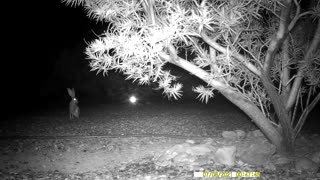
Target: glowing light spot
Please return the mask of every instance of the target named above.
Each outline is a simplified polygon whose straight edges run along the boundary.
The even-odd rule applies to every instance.
[[[129,99],[130,103],[135,104],[137,100],[138,99],[134,96],[131,96]]]

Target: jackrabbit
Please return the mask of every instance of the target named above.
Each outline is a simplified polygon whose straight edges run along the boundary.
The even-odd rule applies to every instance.
[[[69,104],[69,113],[70,119],[73,119],[74,117],[79,118],[80,113],[80,109],[78,105],[78,101],[75,96],[75,92],[74,88],[70,89],[71,88],[67,88],[68,94],[70,95],[71,99],[70,103]]]

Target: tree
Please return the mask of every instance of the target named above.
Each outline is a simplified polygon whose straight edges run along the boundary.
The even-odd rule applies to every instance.
[[[320,99],[319,87],[320,73],[320,54],[319,50],[320,32],[320,2],[314,3],[314,7],[306,11],[302,10],[301,6],[297,0],[232,0],[228,1],[222,0],[61,0],[68,5],[73,6],[83,5],[92,19],[107,22],[109,26],[101,36],[89,44],[85,52],[90,60],[91,69],[106,74],[110,70],[116,70],[125,74],[127,78],[142,84],[157,82],[159,87],[170,98],[178,99],[181,95],[182,84],[178,82],[178,78],[162,68],[165,64],[171,63],[184,69],[207,83],[207,87],[201,86],[196,87],[192,90],[199,93],[198,99],[207,102],[214,94],[214,90],[218,91],[249,116],[271,142],[276,146],[279,153],[292,153],[294,142],[308,115]],[[312,34],[308,35],[295,29],[302,18],[304,22],[310,22]],[[182,53],[191,55],[182,59]],[[271,114],[275,111],[275,119]]]

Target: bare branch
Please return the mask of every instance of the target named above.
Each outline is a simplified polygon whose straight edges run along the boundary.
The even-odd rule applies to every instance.
[[[294,81],[289,97],[286,103],[286,108],[287,110],[292,108],[297,97],[297,94],[301,85],[302,81],[304,76],[303,67],[300,67],[297,74],[296,78]],[[311,44],[303,60],[305,62],[310,61],[312,54],[313,53],[317,50],[319,50],[316,48],[319,48],[320,36],[319,37],[320,31],[320,21],[318,21],[318,25]]]
[[[178,66],[190,72],[199,78],[206,82],[208,82],[208,77],[210,77],[210,75],[208,72],[184,59],[179,57],[176,58],[176,61],[170,61],[171,59],[170,55],[164,53],[158,56],[162,57],[161,58]],[[210,80],[210,85],[215,88],[218,89],[222,89],[227,88],[227,85],[220,81],[216,80]]]
[[[300,12],[301,8],[299,2],[296,0],[294,0],[294,3],[297,9],[296,8],[296,12],[295,16],[289,25],[289,31],[292,29],[300,17]]]
[[[269,46],[268,50],[266,54],[265,61],[263,68],[267,76],[269,76],[271,67],[272,67],[274,61],[274,57],[277,51],[283,42],[286,37],[288,33],[288,22],[290,17],[291,5],[292,4],[291,1],[289,1],[285,3],[284,4],[281,11],[280,22],[279,27],[276,33],[273,37],[269,45]]]
[[[292,127],[296,118],[296,114],[298,109],[298,105],[299,101],[296,101],[293,111],[291,119],[291,125]],[[299,90],[300,92],[300,89]]]
[[[287,98],[288,94],[290,91],[290,83],[289,85],[290,77],[289,60],[290,60],[289,53],[289,38],[287,37],[284,41],[282,48],[282,52],[281,67],[281,80],[282,90],[280,87],[279,89],[282,95],[284,95],[285,98]]]
[[[170,61],[176,61],[177,57],[178,57],[177,52],[174,46],[170,43],[167,48],[168,48],[169,53],[171,58]]]
[[[300,6],[298,1],[296,0],[294,0],[294,2],[297,8],[295,16],[291,22],[290,23],[288,28],[290,32],[292,30],[298,20],[302,17],[309,14],[312,14],[312,11],[308,11],[300,14],[301,7]]]
[[[239,54],[232,54],[230,55],[238,60],[246,67],[252,72],[256,75],[260,77],[261,75],[260,69],[259,71],[256,66],[255,66],[251,63],[243,56]],[[214,41],[210,39],[210,37],[206,35],[204,31],[203,32],[202,30],[201,35],[204,41],[208,44],[213,48],[224,54],[226,54],[230,52],[230,49],[228,52],[228,49],[219,45],[219,44]]]

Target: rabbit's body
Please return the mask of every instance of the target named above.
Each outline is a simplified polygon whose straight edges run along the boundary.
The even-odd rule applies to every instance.
[[[68,94],[70,95],[71,99],[70,103],[69,104],[69,115],[70,119],[73,119],[74,117],[79,118],[80,116],[80,109],[78,105],[78,101],[75,96],[75,93],[74,88],[70,89],[71,88],[67,88]]]
[[[79,118],[80,112],[80,110],[77,104],[78,104],[78,102],[76,98],[72,98],[74,99],[70,101],[69,105],[69,109],[70,119],[73,119],[74,117]]]

